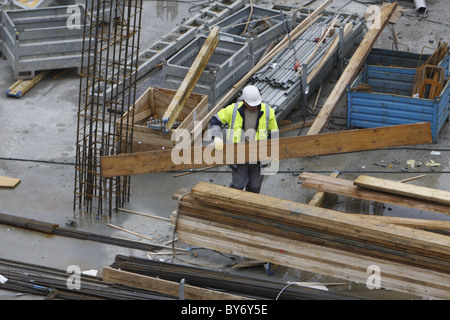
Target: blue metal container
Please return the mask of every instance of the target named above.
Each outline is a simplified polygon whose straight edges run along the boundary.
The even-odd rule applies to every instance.
[[[437,142],[438,134],[449,116],[450,89],[449,72],[449,56],[447,55],[440,64],[444,69],[445,84],[439,96],[433,100],[427,99],[415,98],[411,95],[416,72],[416,68],[367,65],[365,67],[351,85],[347,93],[347,127],[369,128],[421,122],[431,122],[433,144]],[[372,91],[368,92],[357,91],[357,87],[362,84],[368,84]],[[408,62],[410,66],[417,64],[419,60]]]

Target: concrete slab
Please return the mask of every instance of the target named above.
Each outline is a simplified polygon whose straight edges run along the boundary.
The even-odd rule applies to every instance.
[[[73,209],[74,164],[79,80],[75,69],[54,80],[51,74],[19,100],[0,94],[0,175],[19,178],[23,181],[14,189],[0,189],[0,212],[55,223],[65,228],[68,221],[75,220],[79,230],[137,240],[148,241],[107,226],[107,222],[153,238],[153,243],[163,243],[172,239],[173,229],[168,222],[123,212],[101,219],[78,215]],[[361,172],[391,179],[401,179],[426,172],[426,177],[410,182],[450,191],[449,124],[441,131],[437,144],[390,150],[381,150],[329,156],[282,160],[279,174],[266,178],[261,193],[306,204],[315,192],[302,188],[297,176],[300,170],[328,173],[335,170],[342,171],[342,178],[353,179]],[[62,269],[74,264],[79,265],[82,270],[95,269],[101,272],[102,267],[112,263],[116,254],[147,256],[145,252],[85,241],[45,235],[0,224],[0,257]],[[202,181],[228,186],[231,178],[228,169],[223,168],[176,177],[171,173],[146,174],[132,177],[131,199],[126,208],[168,218],[176,208],[176,201],[172,200],[172,194],[182,187],[189,188]],[[446,0],[427,0],[429,11],[427,18],[418,20],[415,16],[412,1],[398,2],[408,9],[394,27],[402,43],[412,52],[430,53],[439,41],[450,41],[450,36],[447,31],[450,11]],[[188,17],[193,5],[185,2],[145,1],[142,34],[142,48],[146,48]],[[327,204],[327,208],[349,212],[449,220],[450,217],[391,206],[387,206],[333,196]],[[273,276],[268,276],[262,266],[234,272],[284,281],[317,281],[336,282],[340,280],[303,271],[280,267]],[[174,262],[181,263],[188,262],[207,267],[227,266],[242,258],[225,256],[209,250],[195,249],[199,257],[194,258],[192,254],[178,256]],[[401,299],[418,298],[383,290],[371,291],[363,285],[349,283],[333,290],[376,299]],[[424,162],[432,159],[442,165],[434,168],[422,167],[402,172],[402,166],[380,167],[373,162],[392,164],[395,159],[405,162],[410,159]],[[328,10],[364,15],[368,5],[346,0],[335,0]],[[6,91],[13,83],[13,72],[5,61],[0,61],[0,90]],[[333,117],[328,130],[345,130],[345,105],[345,101]],[[385,30],[375,47],[392,49],[391,31]],[[319,104],[323,102],[337,79],[337,74],[332,74],[324,86]],[[150,85],[158,85],[158,78],[153,75],[139,81],[140,92]],[[296,5],[303,1],[273,1],[265,0],[252,3],[270,8],[275,2]],[[295,110],[288,118],[299,121],[301,110]],[[155,259],[171,260],[171,256],[156,256]],[[317,1],[311,4],[311,8],[318,6],[321,2]],[[432,150],[440,151],[439,155],[430,154]],[[295,131],[288,134],[299,134]]]

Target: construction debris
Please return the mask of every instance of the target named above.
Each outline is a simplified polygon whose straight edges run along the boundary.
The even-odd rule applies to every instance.
[[[254,300],[246,297],[198,287],[187,284],[181,286],[179,283],[158,278],[141,275],[134,273],[107,267],[103,267],[103,280],[107,282],[115,283],[127,286],[135,287],[140,289],[149,290],[170,296],[184,298],[190,300]],[[180,297],[180,288],[183,288],[183,296]]]
[[[144,300],[172,300],[173,297],[152,291],[122,286],[118,287],[117,284],[105,281],[100,277],[88,275],[80,270],[62,270],[39,265],[4,259],[0,259],[0,290],[1,289],[14,291],[20,293],[19,297],[27,294],[39,296],[43,296],[45,300]],[[6,281],[1,281],[4,277]]]
[[[3,224],[22,228],[35,231],[77,239],[94,241],[118,246],[148,251],[153,251],[168,247],[162,245],[145,243],[137,241],[113,237],[71,229],[58,227],[59,225],[33,219],[24,218],[2,213],[0,213],[0,224]]]

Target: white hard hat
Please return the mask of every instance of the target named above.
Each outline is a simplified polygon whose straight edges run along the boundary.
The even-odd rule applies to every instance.
[[[248,105],[253,106],[257,106],[261,104],[261,96],[259,91],[257,87],[253,85],[247,85],[243,90],[242,94],[242,98]]]

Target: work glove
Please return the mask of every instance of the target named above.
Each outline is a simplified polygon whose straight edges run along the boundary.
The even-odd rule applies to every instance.
[[[219,137],[215,137],[214,140],[215,149],[218,151],[222,151],[223,149],[223,144],[224,146],[223,140]]]

